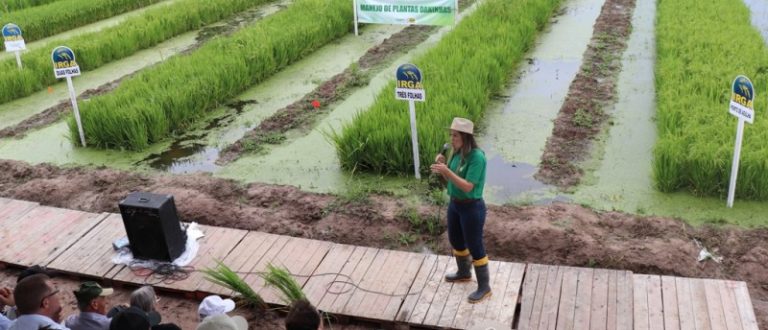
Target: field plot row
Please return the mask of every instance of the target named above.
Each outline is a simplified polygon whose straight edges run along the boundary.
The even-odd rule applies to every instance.
[[[727,192],[735,138],[737,119],[728,113],[728,105],[731,95],[730,88],[732,80],[740,73],[750,77],[755,85],[757,114],[754,124],[746,126],[737,186],[737,197],[764,200],[768,197],[768,124],[763,110],[768,102],[768,95],[763,92],[768,84],[768,71],[765,66],[768,61],[768,50],[762,37],[750,23],[750,13],[743,3],[723,0],[713,1],[677,0],[659,2],[657,28],[656,26],[658,54],[656,68],[658,141],[654,151],[654,176],[658,189],[668,192],[686,189],[698,195],[722,196]]]
[[[482,116],[491,95],[500,89],[534,41],[537,33],[547,22],[559,4],[560,0],[541,0],[519,1],[489,0],[481,4],[475,13],[465,19],[433,49],[414,61],[425,74],[424,87],[427,92],[427,102],[417,104],[419,139],[421,147],[421,164],[428,164],[447,136],[445,128],[454,116],[467,117],[477,122]],[[379,93],[373,106],[356,117],[353,122],[334,135],[338,156],[345,169],[359,169],[387,173],[407,173],[412,170],[413,164],[411,149],[408,111],[404,111],[404,103],[393,98],[394,82],[391,82]]]
[[[0,6],[0,10],[6,12],[15,11],[21,9],[37,6],[48,4],[57,1],[62,1],[60,0],[5,0]]]
[[[74,50],[81,70],[88,71],[133,54],[140,50],[154,46],[166,40],[181,34],[218,21],[233,14],[270,0],[218,0],[214,2],[205,0],[177,0],[168,6],[150,10],[139,16],[131,18],[116,26],[100,31],[77,36],[24,54],[24,70],[17,70],[15,60],[9,59],[0,63],[0,103],[4,103],[39,91],[56,82],[51,69],[50,51],[58,44],[66,44]]]
[[[107,18],[136,9],[144,7],[164,0],[112,0],[104,1],[82,0],[62,0],[40,6],[32,7],[8,13],[2,16],[3,22],[11,22],[20,26],[26,41],[33,41]]]

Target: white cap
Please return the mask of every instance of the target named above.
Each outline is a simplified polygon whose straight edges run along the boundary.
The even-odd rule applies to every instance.
[[[235,316],[231,317],[227,315],[214,315],[216,316],[211,316],[202,321],[196,328],[196,330],[247,330],[248,326],[247,321],[241,316]]]
[[[209,316],[219,315],[227,313],[235,309],[235,302],[230,299],[223,299],[219,296],[215,295],[212,295],[207,297],[200,303],[198,311],[200,318],[204,319]]]

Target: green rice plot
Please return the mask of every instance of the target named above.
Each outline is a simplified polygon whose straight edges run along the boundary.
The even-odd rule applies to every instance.
[[[466,117],[476,122],[480,120],[492,94],[500,90],[533,42],[537,33],[547,22],[561,1],[557,0],[487,0],[470,16],[465,19],[433,49],[414,61],[422,71],[426,102],[417,102],[418,137],[421,150],[420,159],[424,171],[444,141],[447,135],[445,128],[455,116]],[[384,173],[409,173],[413,168],[408,112],[406,102],[394,100],[394,82],[390,82],[378,95],[375,104],[366,111],[358,114],[351,123],[332,135],[342,167],[348,170],[363,170]]]
[[[57,1],[62,1],[60,0],[6,0],[0,3],[0,10],[7,12],[14,11],[26,8],[38,6],[48,4]]]
[[[95,98],[82,106],[81,115],[88,144],[95,147],[140,150],[171,135],[176,129],[182,129],[211,109],[227,101],[244,90],[331,41],[345,34],[350,30],[352,21],[352,8],[346,0],[300,0],[286,9],[228,37],[215,39],[188,56],[175,57],[126,81],[111,94]],[[78,143],[77,129],[74,119],[69,120],[73,143]]]
[[[2,16],[3,24],[10,22],[17,24],[22,30],[24,39],[29,42],[36,40],[107,18],[132,10],[144,7],[163,0],[102,0],[98,1],[90,0],[62,0],[40,6],[32,7],[8,13]]]
[[[48,86],[57,83],[53,74],[50,53],[56,45],[67,45],[75,52],[80,69],[85,72],[98,68],[110,62],[130,56],[140,50],[149,48],[178,35],[218,21],[240,11],[273,0],[218,0],[214,2],[207,0],[178,0],[167,6],[150,10],[139,16],[131,18],[118,25],[101,31],[80,35],[67,40],[59,41],[23,54],[24,70],[17,70],[15,59],[10,58],[0,63],[0,103],[5,103],[31,94],[44,89]]]
[[[768,50],[759,32],[751,25],[749,11],[742,2],[722,0],[663,0],[658,2],[657,39],[656,94],[658,102],[657,119],[659,138],[654,150],[654,180],[658,189],[665,192],[688,190],[697,195],[723,196],[727,193],[735,140],[737,119],[728,113],[731,83],[738,74],[745,74],[754,84],[757,96],[754,101],[756,112],[754,125],[746,124],[736,193],[739,198],[763,200],[768,198],[768,125],[763,109],[768,105],[768,95],[763,92],[768,84]]]

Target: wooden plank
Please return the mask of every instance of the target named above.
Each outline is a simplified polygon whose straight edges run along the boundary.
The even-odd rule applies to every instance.
[[[292,238],[282,249],[287,252],[279,254],[271,261],[274,266],[284,268],[289,272],[299,285],[303,286],[307,281],[333,244],[329,242],[299,238]],[[261,288],[258,293],[269,303],[278,303],[282,302],[279,290],[273,287]]]
[[[634,297],[633,301],[634,305],[634,329],[639,330],[650,330],[648,303],[648,275],[635,274],[633,277],[634,290]]]
[[[649,328],[654,329],[664,329],[664,316],[661,286],[661,278],[657,275],[648,275],[647,279],[648,299]]]
[[[6,199],[0,208],[0,228],[4,228],[15,229],[11,227],[5,227],[12,221],[21,217],[33,209],[39,206],[39,204],[35,202],[31,202],[19,200]]]
[[[631,330],[634,326],[634,320],[633,315],[634,307],[633,294],[634,290],[633,283],[633,276],[632,272],[626,271],[622,271],[617,274],[617,315],[616,330]]]
[[[546,270],[545,266],[534,264],[528,264],[523,285],[520,318],[518,325],[519,330],[525,330],[530,328],[535,299],[535,296],[539,282],[539,276],[542,271]],[[545,285],[545,281],[540,284]]]
[[[725,322],[725,318],[718,285],[717,281],[709,279],[700,279],[705,289],[705,294],[707,301],[707,306],[711,324],[711,328],[714,330],[729,330]]]
[[[696,324],[694,319],[693,304],[693,298],[691,292],[691,280],[686,278],[676,277],[675,282],[677,293],[676,300],[678,304],[679,325],[681,330],[696,330]]]
[[[695,324],[697,330],[702,329],[711,329],[711,324],[709,319],[706,295],[703,281],[696,279],[691,279],[690,282],[691,294],[693,305],[693,311]]]
[[[459,307],[463,301],[467,300],[467,296],[475,289],[477,284],[474,280],[469,282],[458,282],[453,284],[451,290],[437,325],[440,327],[451,327],[457,313]]]
[[[435,272],[438,267],[438,255],[432,255],[426,256],[411,286],[409,287],[407,295],[402,305],[399,310],[395,320],[399,322],[408,322],[413,315],[413,314],[421,296],[426,293],[428,283],[431,277]]]
[[[238,273],[241,278],[246,278],[254,265],[260,261],[262,257],[272,246],[279,236],[277,235],[251,231],[235,246],[230,254],[222,260],[222,263],[234,271]],[[205,282],[198,285],[198,290],[202,293],[207,293],[229,295],[234,294],[230,290],[220,286],[211,282]]]
[[[476,327],[485,322],[498,319],[501,312],[501,304],[505,297],[506,289],[512,269],[512,264],[507,262],[489,261],[490,273],[490,284],[492,292],[492,296],[488,298],[483,302],[474,306],[472,314],[467,317],[469,320],[465,327],[470,328]],[[489,312],[492,316],[488,317]]]
[[[742,328],[741,318],[739,313],[734,291],[729,287],[728,282],[730,281],[719,280],[721,281],[715,281],[719,290],[724,313],[725,322],[729,330],[741,330]]]
[[[554,330],[556,327],[557,315],[560,299],[560,294],[562,283],[563,271],[562,267],[556,266],[550,266],[550,270],[548,274],[547,285],[544,296],[544,300],[542,307],[541,315],[538,328],[545,330],[549,329]]]
[[[512,266],[512,271],[509,278],[504,295],[504,298],[502,302],[501,313],[498,319],[501,323],[509,325],[511,327],[515,319],[517,308],[517,304],[520,299],[521,286],[523,281],[523,277],[525,273],[526,265],[519,263],[514,263]]]
[[[125,230],[120,215],[110,214],[107,218],[100,222],[96,227],[70,247],[67,251],[47,265],[48,268],[66,272],[83,274],[91,276],[102,277],[106,276],[109,271],[116,266],[111,260],[115,253],[112,247],[112,242],[121,237],[125,236]]]
[[[338,277],[336,273],[340,272],[354,250],[355,246],[344,244],[333,244],[328,252],[312,275],[304,285],[303,290],[308,300],[316,306],[317,306],[326,294],[329,287]]]
[[[461,300],[459,307],[453,322],[452,328],[461,329],[467,328],[472,320],[472,315],[484,315],[490,302],[495,299],[496,300],[503,299],[507,278],[502,279],[504,288],[494,287],[495,280],[494,276],[498,276],[500,267],[499,262],[489,262],[488,266],[489,268],[489,286],[491,286],[491,296],[486,298],[481,302],[477,303],[470,303],[468,299]],[[477,288],[477,285],[471,284],[469,290],[465,291],[467,296]],[[483,316],[479,316],[480,320],[484,318]]]
[[[571,267],[566,267],[563,275],[561,295],[560,304],[558,312],[557,325],[556,329],[561,330],[569,330],[574,328],[574,317],[576,305],[579,269]]]
[[[454,284],[443,280],[440,283],[436,293],[432,300],[432,304],[429,308],[423,323],[426,326],[437,326],[441,318],[443,312],[448,304],[449,297]],[[456,271],[455,264],[452,257],[442,276],[443,277],[447,274]],[[460,283],[456,285],[464,285]]]
[[[617,329],[618,327],[617,323],[618,315],[618,302],[617,298],[618,292],[618,275],[624,273],[621,271],[608,271],[608,285],[607,308],[607,314],[606,325],[607,329]]]
[[[428,312],[438,310],[437,315],[438,320],[444,306],[445,300],[434,299],[438,296],[440,287],[445,283],[444,277],[453,262],[453,257],[439,256],[437,259],[437,265],[435,270],[430,277],[422,291],[408,321],[413,324],[427,324],[426,319]],[[435,322],[430,324],[436,324],[436,320]]]
[[[285,246],[291,238],[286,236],[279,235],[263,255],[258,260],[250,261],[250,259],[244,267],[244,271],[248,273],[244,278],[244,281],[256,291],[258,291],[265,287],[265,284],[260,275],[264,273],[267,269],[267,265],[278,255],[283,252]]]
[[[531,312],[530,325],[531,329],[538,329],[542,316],[547,286],[550,285],[550,277],[556,277],[557,270],[555,266],[542,266],[546,269],[542,270],[539,275],[539,285],[537,285],[534,301],[532,313]]]
[[[748,330],[753,330],[758,329],[758,325],[756,319],[750,296],[748,290],[747,286],[745,282],[736,282],[734,292],[739,311],[741,317],[741,321],[743,329]]]
[[[574,329],[578,330],[589,329],[590,325],[590,318],[592,293],[594,270],[589,268],[580,268],[577,287],[577,291],[576,306],[574,312]]]
[[[676,281],[674,277],[666,276],[662,276],[661,279],[662,296],[664,316],[664,330],[680,330],[680,318],[678,310],[677,292]]]
[[[359,285],[368,271],[377,255],[382,252],[382,250],[371,248],[365,248],[357,247],[361,250],[362,254],[353,267],[353,268],[347,271],[346,266],[343,274],[348,275],[347,281],[354,284]],[[331,286],[331,292],[336,292],[340,293],[335,298],[332,305],[325,309],[328,312],[342,314],[346,305],[349,303],[350,298],[354,295],[356,288],[351,286],[348,284],[341,284],[337,283]]]
[[[395,281],[395,277],[404,269],[404,252],[388,250],[380,250],[370,267],[363,277],[358,281],[359,285],[343,310],[343,314],[348,315],[367,315],[372,302],[375,298],[372,293],[361,290],[361,288],[370,291],[385,292],[388,285]],[[373,306],[373,308],[382,308],[382,306]]]
[[[605,330],[607,326],[608,300],[609,271],[604,269],[598,269],[594,271],[591,302],[591,306],[590,329],[595,330]]]
[[[376,305],[385,306],[384,308],[377,311],[372,317],[379,319],[392,321],[396,318],[402,304],[407,297],[407,293],[414,282],[419,271],[427,255],[420,253],[407,253],[407,264],[398,281],[394,282],[394,285],[388,288],[390,296],[380,295],[377,299]]]

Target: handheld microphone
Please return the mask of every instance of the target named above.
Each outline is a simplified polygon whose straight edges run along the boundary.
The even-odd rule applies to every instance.
[[[440,154],[441,154],[446,157],[448,149],[450,148],[450,144],[449,143],[445,143],[442,148]]]

